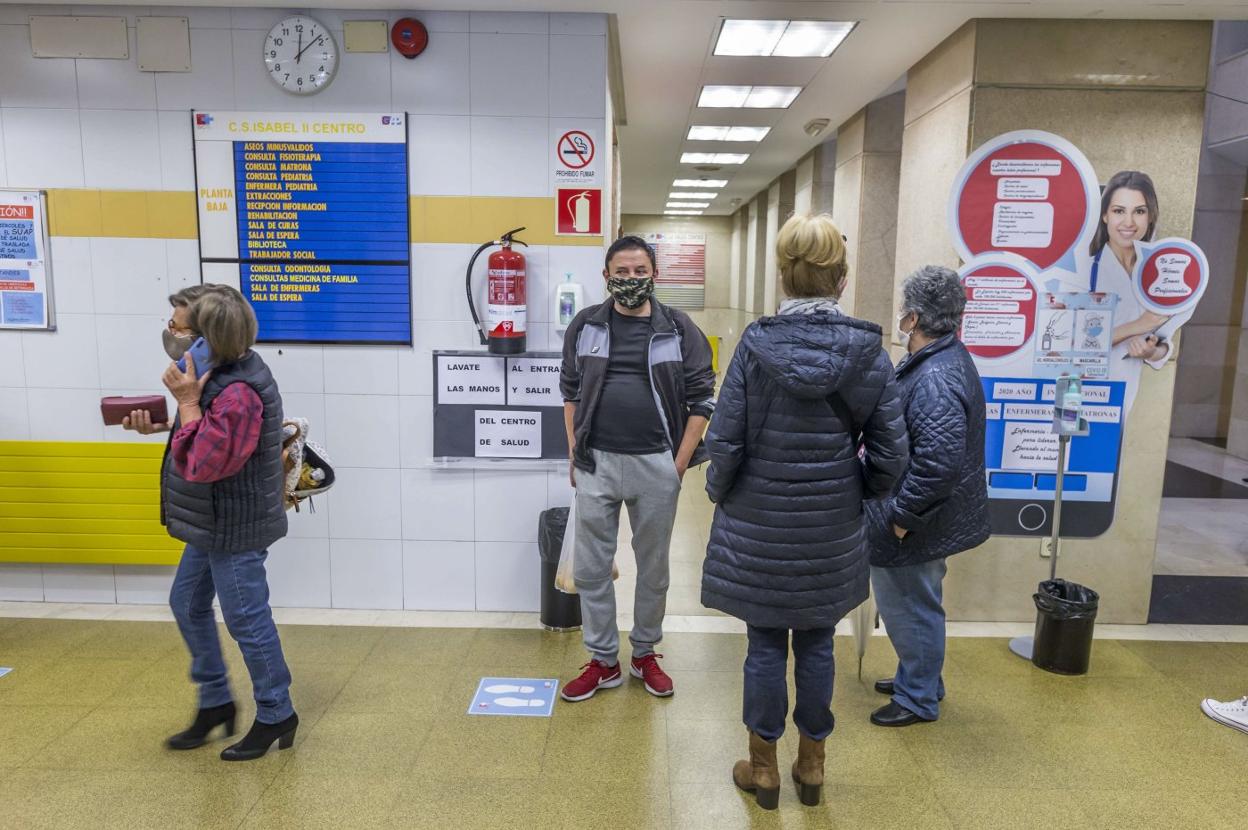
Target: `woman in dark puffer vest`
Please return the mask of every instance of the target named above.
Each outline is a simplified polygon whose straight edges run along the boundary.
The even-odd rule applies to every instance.
[[[202,746],[214,728],[222,725],[227,736],[234,734],[236,711],[219,642],[213,608],[214,596],[218,597],[226,626],[240,647],[252,681],[257,710],[256,719],[247,736],[220,754],[224,761],[249,760],[263,756],[275,741],[282,749],[292,745],[298,723],[289,695],[290,675],[272,616],[264,564],[269,546],[286,535],[287,523],[283,502],[282,405],[277,385],[262,358],[253,349],[258,325],[252,308],[237,290],[224,285],[195,286],[169,298],[174,311],[164,338],[166,351],[175,361],[186,355],[185,372],[172,362],[162,379],[176,400],[179,413],[172,424],[152,424],[146,411],[133,412],[124,425],[143,433],[172,430],[162,467],[161,518],[171,536],[187,543],[171,590],[170,605],[192,658],[191,677],[199,686],[199,712],[189,728],[167,740],[168,748],[183,750]],[[208,372],[186,351],[199,335],[208,342],[215,365]]]
[[[844,238],[829,216],[791,217],[778,234],[776,255],[786,299],[777,316],[761,319],[745,330],[726,377],[706,440],[711,457],[706,491],[717,504],[703,574],[702,603],[747,622],[749,649],[744,668],[744,721],[749,729],[749,761],[737,762],[733,780],[767,809],[777,806],[779,782],[775,743],[784,731],[788,705],[786,678],[790,631],[795,655],[796,705],[793,718],[801,736],[793,774],[803,804],[818,805],[823,781],[824,740],[832,732],[833,634],[836,623],[868,596],[868,567],[863,524],[863,501],[889,493],[906,460],[904,423],[879,326],[844,315],[836,303],[847,281]]]

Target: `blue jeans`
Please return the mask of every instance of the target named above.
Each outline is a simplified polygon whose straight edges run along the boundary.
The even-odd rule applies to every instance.
[[[744,670],[743,721],[750,730],[771,743],[783,735],[788,708],[787,669],[790,630],[785,628],[766,628],[747,625],[748,649]],[[834,729],[834,718],[830,709],[834,680],[833,627],[792,631],[792,643],[795,660],[796,703],[794,711],[794,722],[802,734],[815,740],[824,740]]]
[[[269,604],[269,593],[264,565],[268,551],[252,551],[233,553],[203,553],[188,544],[180,561],[170,595],[170,605],[192,659],[190,677],[199,687],[199,707],[206,708],[223,705],[233,700],[221,649],[213,608],[214,594],[218,597],[227,629],[239,645],[251,678],[257,707],[257,721],[269,724],[281,722],[294,713],[289,693],[291,679]]]
[[[948,569],[944,558],[921,564],[891,568],[871,567],[871,579],[874,598],[899,661],[895,676],[893,701],[926,720],[936,720],[939,715],[939,702],[945,695],[942,673],[945,654],[945,613],[942,603],[943,579]]]

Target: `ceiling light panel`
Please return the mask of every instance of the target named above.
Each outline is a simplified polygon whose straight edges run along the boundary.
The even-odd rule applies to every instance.
[[[749,154],[739,153],[710,153],[686,152],[681,155],[681,164],[743,164],[749,158]]]
[[[703,214],[702,210],[665,210],[663,215],[682,216],[698,216]]]
[[[724,20],[714,51],[715,56],[829,57],[856,25],[851,22],[826,21],[748,20]]]
[[[720,188],[724,187],[728,184],[728,180],[708,179],[675,179],[672,185],[673,187]]]
[[[719,194],[713,191],[697,192],[692,191],[686,192],[673,191],[669,193],[668,199],[681,199],[686,200],[693,199],[706,200],[713,199]]]
[[[799,86],[739,86],[707,85],[702,88],[698,102],[699,108],[787,108],[803,89]]]
[[[749,86],[706,85],[702,88],[698,102],[698,108],[738,108],[743,107],[753,88]]]
[[[730,19],[723,22],[714,52],[718,56],[771,56],[783,36],[789,24],[788,20],[740,20]]]
[[[853,29],[855,24],[847,22],[825,21],[791,21],[772,54],[781,57],[828,57],[836,50]]]
[[[756,142],[762,141],[770,131],[771,127],[717,126],[706,126],[697,125],[689,127],[688,140],[719,141]]]
[[[747,108],[774,109],[788,108],[802,91],[802,87],[796,86],[753,86],[743,106]]]
[[[664,206],[669,209],[699,209],[708,208],[711,204],[708,202],[669,202]]]

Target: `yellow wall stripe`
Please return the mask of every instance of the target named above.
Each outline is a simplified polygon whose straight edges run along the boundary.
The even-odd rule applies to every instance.
[[[197,239],[196,199],[192,191],[139,191],[72,189],[48,190],[50,232],[52,236],[175,239]],[[410,199],[410,233],[412,243],[483,243],[513,228],[524,226],[523,240],[534,245],[603,246],[603,237],[560,237],[554,233],[555,198],[551,197],[499,197],[415,196]]]
[[[159,522],[159,472],[164,445],[91,442],[0,442],[0,562],[136,565],[176,565],[184,545],[169,537]]]

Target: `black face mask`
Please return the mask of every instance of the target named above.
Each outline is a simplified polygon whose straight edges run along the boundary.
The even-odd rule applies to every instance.
[[[162,333],[162,344],[167,355],[174,361],[181,359],[189,349],[196,339],[195,334],[178,335],[166,328]]]
[[[654,281],[652,277],[632,278],[613,277],[608,279],[607,288],[613,299],[623,307],[630,310],[638,309],[649,300],[654,291]]]

